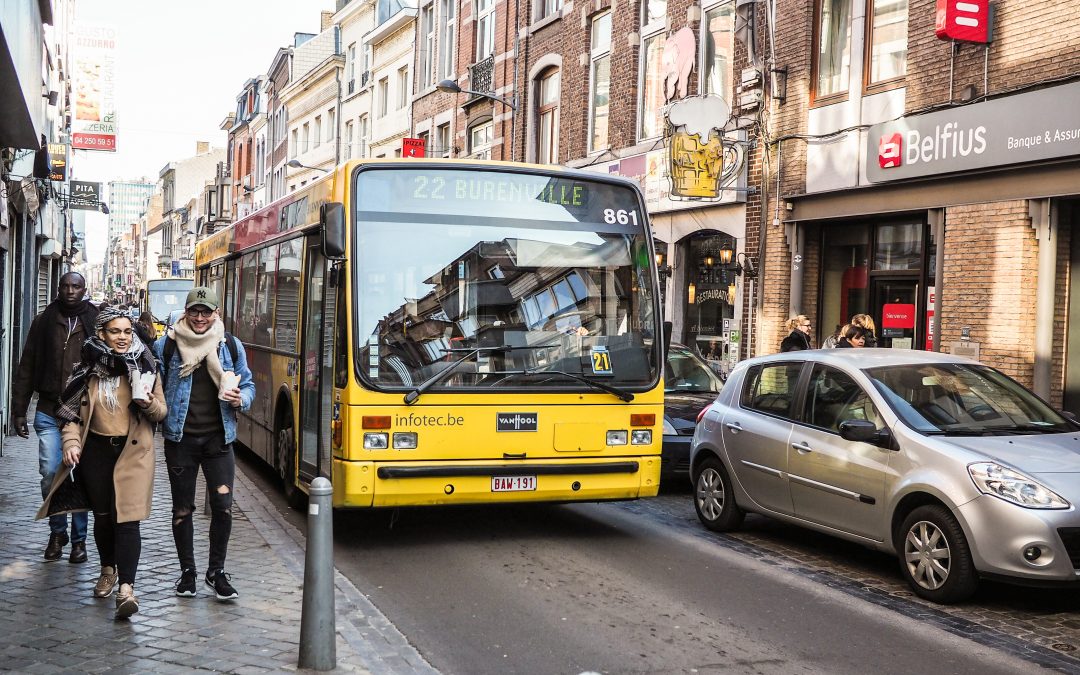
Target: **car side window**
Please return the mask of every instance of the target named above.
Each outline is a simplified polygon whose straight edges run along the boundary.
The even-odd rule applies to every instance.
[[[744,380],[744,387],[741,393],[741,403],[742,407],[769,414],[787,417],[793,400],[797,383],[802,367],[802,363],[782,363],[758,366],[751,369]]]
[[[838,433],[840,423],[849,420],[871,421],[880,429],[884,424],[868,394],[848,375],[837,369],[817,364],[812,372],[803,408],[802,421],[810,425]]]

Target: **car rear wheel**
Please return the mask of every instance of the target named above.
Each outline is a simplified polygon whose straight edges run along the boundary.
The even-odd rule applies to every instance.
[[[694,480],[694,506],[700,521],[710,530],[721,532],[737,529],[742,523],[746,513],[736,504],[730,480],[721,461],[713,456],[699,464]]]
[[[900,533],[902,540],[897,547],[902,573],[915,594],[927,600],[944,604],[960,602],[970,597],[977,588],[978,578],[966,538],[961,527],[949,510],[942,505],[927,505],[916,508],[908,515],[901,526]]]

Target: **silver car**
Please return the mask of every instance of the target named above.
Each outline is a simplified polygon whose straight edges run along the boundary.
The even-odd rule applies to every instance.
[[[691,455],[695,507],[702,524],[715,531],[738,529],[748,510],[897,554],[904,577],[918,596],[940,603],[958,602],[973,594],[981,576],[1025,583],[1080,583],[1080,428],[1009,377],[977,362],[941,354],[906,350],[858,349],[791,352],[744,361],[734,370],[716,401],[707,409],[696,428]]]

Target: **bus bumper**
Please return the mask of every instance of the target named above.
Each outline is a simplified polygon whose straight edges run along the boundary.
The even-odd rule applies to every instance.
[[[371,462],[333,459],[334,506],[346,508],[422,506],[458,504],[626,500],[655,496],[659,490],[660,456],[617,457],[534,460],[512,462],[478,460],[454,462]],[[496,490],[496,485],[511,483],[513,490]]]

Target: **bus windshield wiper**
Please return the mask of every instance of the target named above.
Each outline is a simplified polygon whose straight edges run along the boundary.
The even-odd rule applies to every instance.
[[[624,402],[629,402],[634,400],[634,395],[622,389],[576,374],[561,370],[541,369],[528,369],[526,370],[504,371],[498,371],[489,373],[493,375],[516,375],[527,376],[550,375],[560,375],[583,383],[595,389],[609,393],[617,397]]]
[[[462,363],[482,353],[502,352],[515,350],[536,349],[546,348],[546,346],[523,346],[499,345],[497,346],[485,346],[473,348],[454,348],[441,350],[448,353],[463,353],[464,355],[444,369],[426,379],[415,388],[406,394],[404,398],[404,403],[411,406],[424,392],[453,374]]]

